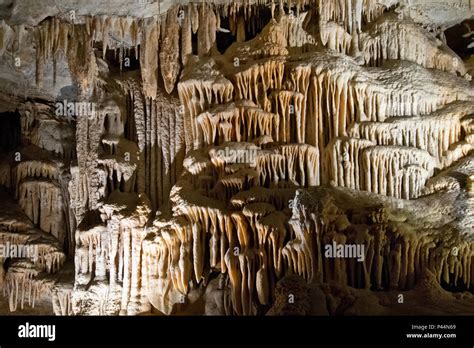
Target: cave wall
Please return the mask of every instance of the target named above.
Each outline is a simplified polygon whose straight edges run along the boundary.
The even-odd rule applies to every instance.
[[[464,159],[463,176],[471,176],[473,90],[468,57],[460,54],[445,32],[474,14],[471,2],[460,0],[450,5],[428,1],[339,1],[173,2],[113,5],[103,0],[94,8],[77,1],[49,1],[41,6],[16,0],[0,8],[0,122],[6,135],[2,140],[1,183],[13,213],[5,217],[9,237],[13,239],[32,230],[43,237],[56,266],[39,268],[34,262],[14,262],[3,275],[12,311],[20,300],[11,284],[21,276],[20,293],[34,287],[52,301],[55,314],[135,314],[157,311],[165,314],[186,313],[198,305],[200,313],[227,315],[265,314],[278,299],[277,286],[286,276],[298,275],[307,283],[335,283],[340,286],[373,291],[412,291],[428,272],[444,290],[473,290],[471,225],[456,222],[470,214],[470,180],[458,180],[456,165]],[[327,258],[323,250],[330,244],[364,245],[364,261]],[[431,217],[445,213],[445,220]]]

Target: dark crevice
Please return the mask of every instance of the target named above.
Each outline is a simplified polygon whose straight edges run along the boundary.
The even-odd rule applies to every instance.
[[[6,152],[11,151],[15,149],[20,145],[21,131],[20,114],[17,112],[8,112],[4,113],[0,113],[0,129],[2,129],[2,135],[0,138],[0,152]]]
[[[470,32],[474,31],[474,19],[470,19],[472,20],[467,20],[446,30],[445,33],[447,44],[450,48],[464,60],[470,57],[474,52],[474,34],[470,34]],[[472,44],[471,48],[467,47]]]

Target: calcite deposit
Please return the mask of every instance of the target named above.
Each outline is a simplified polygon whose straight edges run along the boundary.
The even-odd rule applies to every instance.
[[[260,0],[158,1],[102,0],[92,3],[75,0],[8,0],[0,2],[0,295],[5,296],[0,314],[18,313],[27,309],[38,314],[75,315],[277,315],[466,314],[474,312],[474,56],[472,36],[474,4],[473,0]],[[17,252],[32,249],[34,256]]]

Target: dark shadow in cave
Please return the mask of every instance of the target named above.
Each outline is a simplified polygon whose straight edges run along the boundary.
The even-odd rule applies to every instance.
[[[223,28],[223,30],[219,30],[216,35],[216,42],[218,51],[222,54],[224,54],[227,49],[236,41],[236,37],[228,30],[229,26],[229,18],[227,17],[225,18],[221,18],[221,28]]]
[[[474,31],[474,21],[472,18],[471,20],[467,20],[446,30],[444,34],[446,38],[447,44],[450,48],[464,60],[470,57],[470,55],[474,54],[474,34],[469,33]],[[472,48],[467,48],[471,43],[473,43]]]
[[[6,152],[11,151],[17,148],[20,145],[21,131],[20,115],[17,110],[16,112],[8,112],[0,113],[0,128],[2,132],[2,136],[0,138],[0,152]]]
[[[139,56],[140,46],[138,45],[135,52],[135,48],[123,48],[122,67],[122,72],[140,70],[140,65]],[[120,54],[119,49],[107,49],[105,56],[105,60],[109,68],[112,73],[120,73]],[[96,50],[96,54],[102,58],[102,51],[103,47],[101,42],[97,42],[94,46]]]

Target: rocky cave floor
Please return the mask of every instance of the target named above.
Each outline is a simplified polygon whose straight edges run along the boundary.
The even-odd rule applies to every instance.
[[[162,1],[100,0],[91,6],[77,0],[8,0],[0,2],[0,247],[30,247],[35,257],[0,253],[0,314],[115,315],[465,315],[474,313],[474,33],[474,2],[467,0],[440,1],[428,0],[336,0]]]

